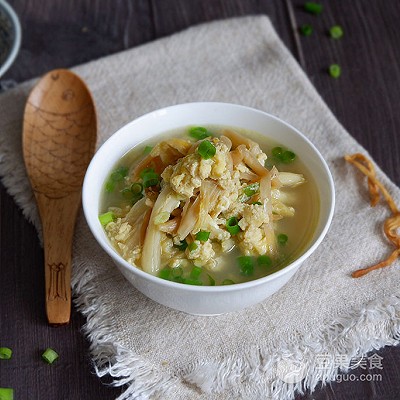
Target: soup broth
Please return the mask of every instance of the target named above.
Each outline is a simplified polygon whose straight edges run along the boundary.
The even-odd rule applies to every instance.
[[[137,267],[162,278],[181,283],[199,285],[221,285],[245,282],[265,276],[282,269],[302,253],[312,238],[319,214],[319,195],[311,174],[296,155],[296,149],[288,149],[260,133],[241,129],[216,126],[188,127],[168,132],[138,145],[122,157],[111,173],[104,185],[100,219],[113,246],[126,260]],[[149,236],[156,242],[146,245]],[[161,196],[165,197],[160,208]],[[225,194],[220,188],[228,188]],[[201,171],[201,162],[206,166]],[[144,260],[143,254],[151,259]],[[189,223],[189,213],[193,214]]]

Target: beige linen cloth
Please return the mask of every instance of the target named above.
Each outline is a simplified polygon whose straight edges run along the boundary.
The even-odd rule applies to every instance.
[[[126,384],[120,399],[152,398],[167,399],[291,399],[297,391],[312,390],[318,382],[332,380],[339,369],[349,367],[350,359],[382,346],[398,344],[400,319],[399,283],[399,261],[391,267],[376,271],[360,279],[350,278],[353,270],[379,262],[393,250],[381,232],[382,223],[389,214],[385,205],[370,208],[365,178],[342,159],[345,153],[366,152],[341,126],[324,103],[299,66],[277,36],[268,18],[264,16],[252,16],[204,24],[152,43],[73,68],[88,84],[96,102],[99,120],[99,145],[122,125],[151,110],[179,103],[198,101],[218,101],[242,104],[260,109],[284,119],[302,131],[317,147],[327,161],[335,180],[337,200],[335,216],[327,238],[284,288],[263,302],[244,311],[212,317],[192,316],[163,307],[146,298],[125,281],[106,254],[99,248],[88,229],[82,213],[77,221],[73,260],[73,289],[78,307],[87,318],[85,330],[91,342],[91,350],[100,376],[110,373],[118,384]],[[21,151],[22,116],[27,95],[34,82],[30,81],[0,96],[0,171],[5,185],[31,221],[41,230],[35,204],[25,172]],[[400,205],[400,190],[378,169],[379,177]]]

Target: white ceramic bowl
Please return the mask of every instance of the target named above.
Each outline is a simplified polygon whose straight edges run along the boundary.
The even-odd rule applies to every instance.
[[[112,259],[121,272],[131,284],[148,297],[163,305],[191,314],[212,315],[236,311],[261,302],[278,290],[291,278],[301,265],[315,250],[326,234],[332,219],[335,201],[333,180],[327,165],[314,145],[296,129],[279,119],[264,112],[239,105],[208,102],[210,103],[191,103],[172,106],[149,113],[125,125],[106,141],[96,153],[89,166],[84,180],[82,201],[86,220],[96,240]],[[191,125],[219,125],[243,128],[265,134],[283,145],[293,149],[312,174],[319,190],[320,202],[320,214],[314,235],[308,246],[296,260],[282,270],[262,278],[245,283],[223,286],[193,286],[168,281],[151,275],[129,264],[112,247],[98,219],[99,209],[104,183],[113,167],[126,152],[139,143],[156,135],[174,129]]]
[[[7,71],[14,61],[18,53],[21,43],[21,26],[18,17],[11,6],[5,0],[0,0],[0,78]]]

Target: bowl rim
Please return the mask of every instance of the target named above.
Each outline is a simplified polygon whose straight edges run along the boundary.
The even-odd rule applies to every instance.
[[[11,47],[11,51],[9,52],[8,56],[5,61],[0,67],[0,79],[4,75],[11,66],[15,60],[19,51],[21,45],[22,35],[22,31],[19,19],[16,13],[13,8],[9,4],[9,3],[4,0],[0,0],[0,8],[3,8],[10,18],[10,19],[15,31],[15,37]]]
[[[233,291],[250,289],[276,279],[299,267],[316,249],[320,244],[326,235],[329,229],[333,218],[335,206],[335,191],[333,177],[326,162],[316,147],[306,136],[293,126],[280,118],[261,110],[252,107],[226,102],[189,102],[163,107],[146,113],[128,122],[120,127],[98,148],[91,161],[87,170],[84,180],[82,194],[82,200],[84,215],[91,231],[97,242],[115,262],[122,264],[124,268],[140,277],[153,283],[181,291],[185,291],[205,293],[223,293]],[[330,204],[325,224],[322,229],[318,237],[316,237],[313,244],[299,257],[283,268],[269,275],[246,282],[224,285],[206,286],[188,285],[166,280],[146,272],[137,267],[130,264],[119,254],[116,251],[109,242],[105,245],[103,240],[97,232],[97,228],[94,221],[89,217],[87,208],[90,198],[90,194],[86,189],[89,176],[93,173],[93,169],[102,148],[103,153],[108,143],[116,135],[122,135],[127,128],[140,120],[161,114],[173,108],[188,107],[192,106],[216,106],[236,108],[258,113],[272,119],[276,122],[285,126],[296,133],[311,147],[321,164],[328,179],[328,185],[330,193]]]

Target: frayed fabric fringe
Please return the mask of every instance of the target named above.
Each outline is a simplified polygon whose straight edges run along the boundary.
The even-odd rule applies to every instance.
[[[335,379],[337,374],[345,372],[349,369],[352,359],[364,356],[369,352],[387,345],[398,345],[400,338],[400,296],[391,296],[381,300],[375,300],[360,310],[352,312],[333,321],[327,329],[284,345],[280,344],[278,351],[269,349],[255,348],[248,352],[245,357],[239,359],[232,356],[222,360],[200,360],[195,364],[190,366],[178,376],[172,376],[160,371],[131,350],[114,343],[111,308],[106,305],[96,303],[98,296],[95,286],[91,284],[92,278],[88,270],[80,266],[74,277],[73,286],[76,296],[75,303],[88,320],[84,329],[91,343],[91,351],[95,364],[95,370],[99,377],[109,376],[113,379],[112,386],[125,386],[124,391],[116,400],[141,399],[177,399],[182,391],[178,388],[183,385],[191,388],[194,399],[199,397],[199,393],[192,387],[197,387],[202,394],[200,398],[224,398],[224,393],[228,394],[226,398],[267,399],[293,399],[296,393],[312,392],[320,382],[324,384]],[[320,367],[321,355],[324,355],[324,368]],[[298,373],[293,376],[288,376],[294,372]]]

